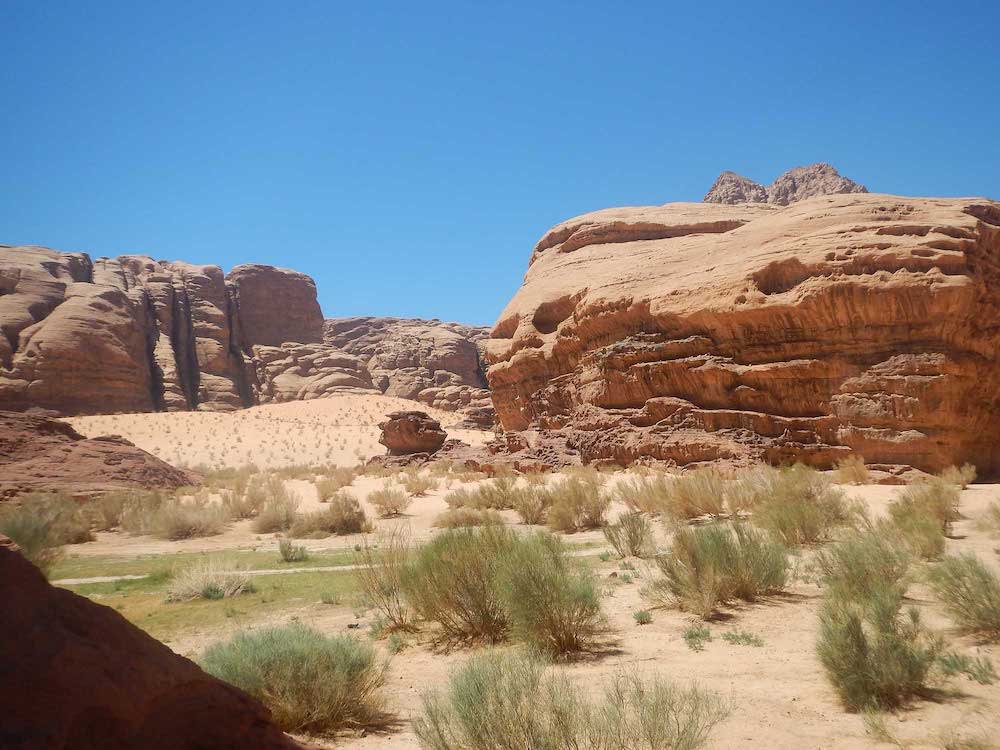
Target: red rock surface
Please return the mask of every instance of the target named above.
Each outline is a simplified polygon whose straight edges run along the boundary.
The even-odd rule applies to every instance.
[[[429,454],[436,452],[444,443],[447,436],[438,421],[421,411],[400,411],[389,414],[387,420],[379,424],[382,433],[378,442],[386,446],[390,455]]]
[[[564,222],[546,234],[535,248],[524,283],[502,313],[487,344],[488,376],[498,417],[506,430],[561,429],[584,460],[605,459],[627,462],[646,457],[684,464],[709,460],[804,460],[822,467],[853,451],[875,464],[906,465],[934,472],[951,463],[973,462],[985,476],[1000,472],[1000,206],[986,199],[934,199],[857,193],[809,198],[784,207],[767,204],[678,204],[601,211]]]
[[[0,621],[0,702],[0,745],[9,750],[174,750],[243,748],[290,749],[299,747],[271,723],[268,709],[244,693],[214,678],[135,627],[112,609],[48,584],[39,572],[0,536],[0,596],[4,613]]]
[[[705,196],[704,201],[711,203],[736,204],[751,202],[763,202],[781,205],[788,205],[799,200],[824,195],[868,192],[866,187],[840,175],[832,165],[825,163],[818,163],[809,166],[793,168],[782,174],[768,187],[730,171],[723,171]]]
[[[248,264],[234,267],[227,277],[227,283],[231,286],[238,309],[238,316],[241,327],[240,340],[244,347],[257,345],[278,346],[285,342],[316,343],[323,341],[323,317],[316,295],[316,287],[312,278],[299,272],[262,265]]]
[[[75,432],[70,426],[57,420],[30,414],[0,411],[0,499],[34,491],[62,491],[79,496],[91,495],[113,489],[128,488],[175,488],[199,483],[198,476],[175,468],[117,436],[88,439]]]

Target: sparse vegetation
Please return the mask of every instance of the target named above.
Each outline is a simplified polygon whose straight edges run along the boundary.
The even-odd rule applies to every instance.
[[[55,493],[31,493],[22,497],[19,503],[7,503],[0,507],[0,533],[8,537],[18,544],[22,554],[46,575],[62,555],[62,545],[85,542],[93,539],[88,522],[77,503],[67,496]]]
[[[631,512],[622,515],[616,523],[605,526],[603,530],[605,537],[621,558],[625,558],[630,556],[643,558],[652,555],[654,548],[652,529],[649,520],[640,512]]]
[[[814,564],[819,572],[823,585],[836,596],[867,599],[874,595],[876,588],[890,586],[905,592],[905,582],[911,563],[911,554],[899,544],[895,536],[880,529],[871,529],[849,537],[820,551],[814,559]]]
[[[200,598],[209,599],[220,599],[253,592],[255,588],[250,574],[246,571],[235,566],[208,558],[200,562],[194,563],[173,576],[168,586],[167,601],[174,602],[191,600]]]
[[[904,489],[889,506],[890,525],[895,528],[906,544],[916,555],[926,560],[936,559],[944,552],[946,535],[950,534],[952,523],[958,516],[957,510],[959,495],[957,488],[939,479],[935,478],[928,481],[915,483]]]
[[[303,546],[296,546],[290,539],[281,539],[279,542],[279,554],[282,561],[288,563],[305,561],[308,557],[308,550]]]
[[[359,471],[353,467],[332,467],[325,470],[322,476],[317,479],[315,483],[316,489],[321,502],[325,502],[340,490],[348,486],[354,481]]]
[[[372,526],[356,498],[341,491],[330,498],[327,505],[320,510],[294,516],[289,533],[296,538],[321,538],[332,535],[341,535],[371,532]]]
[[[503,518],[494,511],[484,510],[468,507],[454,507],[438,515],[434,522],[434,526],[447,529],[484,526],[503,525]]]
[[[870,474],[865,464],[864,458],[856,453],[837,461],[835,475],[837,483],[844,484],[862,485],[870,482]]]
[[[813,469],[799,465],[792,467],[763,473],[758,498],[753,504],[753,523],[772,532],[786,544],[791,545],[812,544],[828,540],[833,530],[850,522],[855,514],[841,491],[831,486],[829,481]]]
[[[930,567],[927,573],[927,580],[949,614],[963,631],[975,634],[989,640],[1000,640],[1000,578],[986,567],[974,554],[967,554],[944,557],[939,563]]]
[[[288,491],[281,480],[271,477],[261,488],[263,498],[259,505],[259,511],[253,521],[252,528],[257,533],[271,533],[288,531],[296,520],[299,503],[299,498]]]
[[[963,489],[976,480],[977,470],[975,466],[969,463],[965,463],[960,467],[950,466],[944,469],[939,475],[942,480]]]
[[[602,527],[605,523],[605,515],[610,505],[610,497],[601,491],[600,484],[573,476],[556,482],[550,488],[538,491],[546,494],[545,503],[548,507],[547,516],[547,523],[552,530],[570,533],[582,530]]]
[[[728,708],[716,695],[696,688],[682,689],[657,680],[644,680],[637,676],[616,675],[602,698],[592,703],[581,697],[577,688],[565,678],[548,673],[527,655],[489,652],[471,659],[453,674],[445,692],[424,694],[422,715],[415,720],[414,729],[422,746],[428,750],[502,750],[592,748],[607,748],[617,750],[647,750],[651,748],[670,748],[674,750],[697,750],[705,745],[713,728],[728,715]]]
[[[383,632],[404,631],[414,630],[414,614],[404,595],[403,581],[412,552],[408,538],[403,532],[393,531],[380,539],[377,547],[366,540],[357,553],[358,569],[356,573],[360,588],[366,600],[375,607],[383,621]]]
[[[652,623],[652,614],[647,610],[639,610],[634,612],[633,613],[633,618],[638,625],[644,625]]]
[[[229,517],[221,505],[200,497],[186,499],[178,497],[166,499],[153,510],[145,522],[148,533],[158,538],[173,541],[184,539],[217,535],[224,530]]]
[[[408,471],[401,475],[400,482],[408,493],[413,496],[423,496],[429,491],[436,489],[438,485],[438,480],[432,476],[423,474],[418,470],[414,471]]]
[[[722,639],[728,643],[735,645],[741,645],[755,647],[763,647],[764,641],[758,636],[745,630],[736,630],[732,631],[727,631],[722,634]]]
[[[216,644],[206,649],[200,664],[209,673],[243,690],[268,706],[277,725],[285,731],[329,734],[348,727],[373,726],[384,722],[380,689],[384,683],[384,669],[371,646],[349,636],[326,636],[301,624],[238,633],[228,642]]]
[[[711,642],[713,639],[710,629],[703,625],[692,625],[685,630],[682,637],[690,650],[698,652],[703,651],[706,643]]]
[[[382,519],[402,515],[410,505],[411,499],[405,492],[388,486],[372,492],[367,497],[367,501],[373,505]]]

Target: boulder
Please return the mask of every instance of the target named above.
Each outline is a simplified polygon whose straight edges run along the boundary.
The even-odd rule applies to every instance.
[[[0,597],[5,611],[0,623],[0,704],[3,708],[0,744],[11,750],[175,750],[215,748],[293,749],[299,746],[272,724],[268,709],[245,693],[209,675],[192,662],[172,652],[111,609],[69,591],[51,586],[37,569],[20,555],[5,537],[0,537]]]
[[[486,344],[489,381],[498,418],[505,430],[558,430],[586,462],[603,458],[626,464],[642,458],[685,464],[716,460],[782,462],[800,460],[823,468],[854,452],[870,462],[935,472],[950,464],[972,462],[984,476],[1000,473],[1000,260],[1000,203],[986,199],[929,199],[851,192],[796,200],[792,203],[678,204],[597,211],[556,225],[536,245],[522,286],[504,309]]]
[[[0,411],[0,500],[35,491],[61,491],[77,496],[89,496],[115,489],[131,488],[154,489],[171,489],[200,483],[200,479],[192,473],[175,468],[118,436],[110,436],[88,439],[77,433],[66,423],[46,417],[32,414]]]
[[[422,454],[433,454],[443,445],[447,437],[439,422],[423,411],[399,411],[387,414],[387,420],[379,424],[381,431],[379,442],[387,448],[390,455]]]

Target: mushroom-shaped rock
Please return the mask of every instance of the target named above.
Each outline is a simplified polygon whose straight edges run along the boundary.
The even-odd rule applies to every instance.
[[[421,411],[397,411],[389,414],[387,420],[379,424],[382,433],[379,442],[386,446],[390,455],[403,455],[419,453],[435,453],[444,443],[447,436],[438,421]]]

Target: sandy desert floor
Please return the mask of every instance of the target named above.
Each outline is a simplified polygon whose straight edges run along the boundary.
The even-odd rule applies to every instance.
[[[815,654],[820,588],[799,576],[784,595],[727,610],[726,617],[708,624],[713,638],[702,651],[691,651],[682,635],[697,619],[673,609],[652,609],[652,623],[637,626],[632,613],[649,607],[640,594],[643,584],[658,573],[651,561],[616,559],[599,530],[564,536],[576,556],[599,574],[606,588],[604,607],[617,642],[608,653],[558,667],[587,690],[597,692],[617,671],[654,673],[682,684],[693,682],[724,695],[732,706],[731,716],[715,730],[710,748],[760,747],[772,750],[843,750],[895,746],[867,735],[861,715],[848,713],[839,704]],[[297,620],[327,633],[366,633],[376,614],[359,600],[352,572],[358,535],[302,541],[311,553],[306,563],[280,563],[275,534],[255,534],[244,520],[216,536],[172,542],[118,532],[99,533],[96,541],[73,546],[52,577],[63,585],[114,608],[180,653],[196,659],[206,646],[241,629]],[[394,399],[327,401],[261,407],[236,414],[124,415],[73,419],[74,426],[89,434],[116,432],[171,461],[239,465],[249,459],[263,466],[336,462],[354,464],[359,457],[379,452],[374,425],[384,412],[410,404]],[[903,747],[952,750],[991,747],[1000,740],[1000,682],[984,686],[960,676],[947,683],[935,701],[919,701],[885,719]],[[399,721],[391,730],[308,742],[315,745],[363,750],[413,750],[419,746],[408,722],[419,710],[422,691],[445,685],[450,672],[476,651],[467,647],[443,651],[433,645],[431,635],[424,631],[408,638],[402,650],[390,656],[385,640],[375,642],[390,663],[385,691],[388,708]],[[155,572],[183,566],[207,556],[230,560],[254,571],[257,594],[230,600],[167,604]],[[948,552],[971,551],[993,568],[1000,571],[1000,538],[978,522],[990,504],[1000,500],[1000,485],[977,484],[962,491],[961,518],[947,542]],[[467,480],[453,477],[414,501],[403,518],[376,521],[376,534],[403,525],[418,541],[434,534],[433,519],[447,507],[444,496]],[[1000,648],[957,633],[938,603],[921,584],[912,585],[908,598],[958,651],[985,656],[1000,667]],[[900,488],[884,486],[851,486],[844,489],[879,516]],[[395,479],[363,475],[346,488],[374,518],[367,495]],[[316,488],[308,478],[287,479],[287,487],[301,499],[301,511],[321,507]],[[763,641],[761,646],[735,645],[722,638],[727,631],[747,631]],[[812,551],[798,552],[796,567],[804,570]],[[657,523],[658,544],[669,541],[669,529]],[[630,474],[623,472],[607,477],[606,488]],[[516,515],[506,511],[504,519],[516,525]],[[982,740],[988,744],[961,744],[958,740]],[[79,581],[101,576],[107,579],[89,584]],[[623,509],[613,505],[612,518]]]

